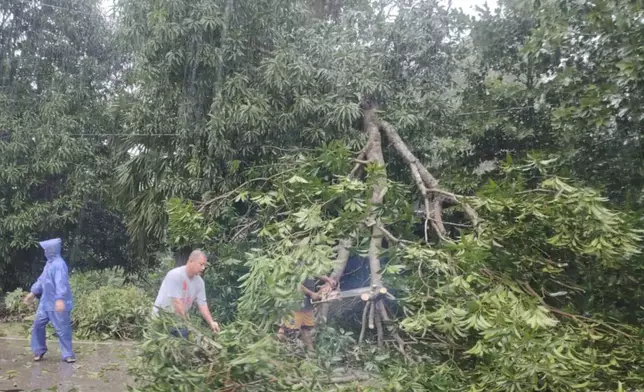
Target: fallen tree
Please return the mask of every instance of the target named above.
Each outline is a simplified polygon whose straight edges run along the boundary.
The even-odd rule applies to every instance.
[[[430,242],[430,228],[443,241],[452,241],[445,237],[446,230],[443,221],[443,209],[460,204],[474,227],[478,224],[479,219],[475,210],[466,203],[462,203],[455,194],[441,189],[438,181],[413,154],[392,125],[380,119],[377,114],[377,104],[365,100],[361,105],[363,113],[363,131],[367,137],[367,142],[356,158],[350,176],[357,177],[364,171],[366,164],[381,168],[380,178],[374,182],[371,190],[370,211],[364,225],[371,230],[368,252],[370,276],[370,285],[375,293],[363,298],[365,305],[362,315],[362,323],[359,343],[363,339],[366,327],[377,330],[378,346],[382,348],[384,336],[384,324],[389,324],[391,333],[398,345],[399,351],[404,354],[404,341],[393,325],[384,300],[384,295],[378,295],[378,289],[385,289],[382,282],[380,258],[382,253],[383,237],[394,243],[401,242],[389,232],[375,212],[383,203],[387,192],[386,165],[383,153],[383,134],[408,167],[424,203],[424,240]],[[345,272],[352,240],[344,239],[339,242],[337,249],[338,256],[331,277],[338,281]],[[326,310],[322,316],[326,319]]]
[[[245,217],[256,227],[257,243],[246,255],[244,264],[248,272],[242,279],[237,321],[251,324],[255,333],[271,335],[282,316],[300,306],[302,297],[297,288],[305,278],[325,274],[342,281],[356,271],[346,271],[352,253],[366,257],[370,277],[359,287],[340,287],[340,293],[331,291],[321,308],[340,300],[359,305],[328,322],[354,331],[355,339],[322,325],[318,336],[320,357],[310,378],[322,376],[324,386],[333,380],[332,369],[351,363],[371,367],[380,360],[379,371],[408,388],[505,391],[514,388],[541,388],[557,391],[574,389],[615,390],[619,380],[628,385],[637,385],[642,359],[636,326],[612,323],[604,314],[588,315],[578,303],[585,290],[580,288],[591,267],[610,275],[615,268],[635,269],[641,235],[627,216],[609,209],[598,193],[554,175],[556,160],[531,155],[524,164],[506,163],[474,197],[461,197],[440,187],[438,182],[402,142],[392,126],[378,118],[375,107],[363,103],[363,128],[368,140],[357,157],[342,142],[333,143],[313,152],[288,154],[266,173],[256,173],[232,195],[204,202],[208,207],[224,201],[247,209]],[[383,150],[385,139],[409,167],[410,185],[387,179]],[[458,231],[446,231],[443,216],[455,208],[463,212],[450,217]],[[262,361],[273,362],[273,357],[256,345],[254,355],[267,355]],[[419,199],[425,208],[419,220],[414,204]],[[269,375],[259,375],[246,381],[262,383]],[[392,292],[399,306],[392,307]],[[280,355],[297,355],[287,350]]]

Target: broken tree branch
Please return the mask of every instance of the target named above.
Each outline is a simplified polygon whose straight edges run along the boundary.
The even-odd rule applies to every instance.
[[[404,246],[404,244],[408,244],[412,243],[411,241],[403,240],[396,237],[390,232],[382,226],[379,226],[379,228],[388,240],[391,242],[400,244]]]
[[[382,319],[379,312],[375,312],[375,318],[377,334],[377,338],[378,348],[382,348],[384,344],[383,339],[384,341],[384,333]],[[376,303],[381,301],[378,301],[373,305],[375,309],[376,307]]]
[[[436,197],[441,203],[460,204],[455,194],[440,189],[438,180],[422,165],[418,159],[409,149],[393,126],[385,121],[379,120],[379,125],[391,143],[394,148],[409,167],[416,183],[426,201],[433,194],[441,194],[441,198]],[[476,227],[479,221],[478,215],[475,210],[465,203],[462,203],[464,211],[475,227]],[[440,230],[442,225],[436,225],[435,230]],[[425,218],[430,219],[429,214]]]
[[[349,383],[357,381],[367,381],[372,379],[373,377],[368,375],[358,374],[353,374],[355,375],[340,376],[331,378],[328,383]]]
[[[407,355],[405,351],[405,343],[399,334],[395,329],[391,331],[393,336],[395,340],[398,344],[398,351],[402,354],[407,358]],[[389,323],[391,322],[391,319],[387,313],[386,307],[383,301],[378,301],[378,308],[380,312],[381,318],[384,322]],[[392,328],[396,328],[393,325]]]
[[[361,331],[359,337],[358,344],[359,346],[362,342],[364,338],[365,333],[367,324],[367,317],[370,303],[366,302],[364,307],[362,316],[362,320]]]

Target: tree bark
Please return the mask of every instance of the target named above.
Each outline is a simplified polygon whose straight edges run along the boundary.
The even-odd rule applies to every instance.
[[[370,302],[366,302],[364,307],[362,316],[362,320],[361,331],[359,336],[358,345],[362,344],[366,330],[367,322],[367,318]]]
[[[442,218],[442,212],[444,205],[455,205],[460,204],[454,194],[440,189],[438,180],[426,169],[409,149],[393,126],[385,121],[377,121],[380,127],[386,135],[394,148],[405,162],[410,168],[413,177],[424,199],[425,207],[426,220],[430,221],[431,225],[440,237],[444,239],[445,229]],[[476,211],[467,204],[463,204],[463,208],[465,213],[476,228],[479,220]],[[426,240],[429,239],[426,232]]]
[[[343,239],[338,242],[337,248],[337,258],[335,263],[334,270],[330,277],[336,281],[338,285],[337,288],[339,288],[339,282],[347,266],[350,253],[349,249],[352,245],[352,241],[349,239]]]
[[[379,312],[375,311],[375,318],[377,334],[377,343],[379,348],[383,348],[384,342],[384,333],[382,319]],[[374,303],[373,307],[377,309],[376,303]]]
[[[227,0],[225,4],[224,13],[223,23],[221,31],[220,39],[220,43],[219,47],[221,51],[221,55],[215,76],[215,95],[214,95],[217,99],[221,99],[221,93],[223,82],[224,60],[225,56],[226,44],[230,22],[232,14],[233,0]]]
[[[380,228],[380,222],[375,216],[375,209],[379,206],[383,204],[384,196],[387,190],[386,183],[386,173],[377,179],[374,186],[372,195],[370,209],[375,222],[377,223],[372,226],[372,232],[369,249],[369,260],[371,281],[371,285],[382,286],[382,280],[380,270],[380,256],[384,234]],[[366,152],[367,161],[379,165],[384,170],[385,164],[382,149],[382,144],[380,132],[377,124],[377,120],[375,112],[376,109],[374,105],[365,105],[364,109],[364,121],[363,125],[365,133],[369,134],[369,143],[370,147]]]

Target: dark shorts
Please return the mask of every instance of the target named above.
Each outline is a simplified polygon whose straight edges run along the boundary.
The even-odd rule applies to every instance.
[[[178,329],[173,327],[173,328],[170,329],[171,336],[172,335],[176,337],[188,338],[189,334],[189,330],[188,332],[187,328],[180,328]]]

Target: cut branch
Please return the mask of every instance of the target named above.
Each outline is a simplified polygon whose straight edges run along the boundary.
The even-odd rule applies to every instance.
[[[407,164],[411,167],[415,167],[418,171],[424,183],[430,188],[438,188],[438,180],[432,176],[418,160],[415,156],[409,149],[397,132],[394,127],[385,121],[380,121],[380,126],[396,150]]]
[[[391,242],[400,244],[404,246],[404,244],[408,244],[412,243],[411,241],[403,240],[396,237],[392,234],[386,229],[382,226],[379,226],[379,228],[387,239]]]
[[[385,121],[379,121],[379,126],[384,132],[394,148],[409,167],[412,173],[413,178],[423,197],[426,204],[430,203],[430,209],[426,208],[426,219],[430,219],[434,220],[432,226],[442,238],[445,232],[442,222],[442,210],[443,204],[453,205],[460,204],[455,194],[440,189],[438,180],[426,169],[409,149],[393,126]],[[468,205],[463,203],[464,212],[476,227],[479,221],[478,215],[475,210]],[[441,206],[440,211],[436,211],[437,204]]]
[[[379,312],[375,312],[375,318],[377,334],[377,338],[378,348],[382,348],[384,344],[384,333],[382,319]],[[376,303],[374,303],[373,307],[376,308]]]
[[[359,346],[362,342],[364,338],[365,333],[367,324],[367,317],[370,303],[366,302],[364,307],[362,316],[362,320],[361,331],[359,337],[358,344]]]
[[[398,351],[406,358],[408,358],[407,354],[405,351],[405,343],[396,329],[392,330],[392,335],[398,344]],[[381,318],[384,322],[388,323],[392,321],[387,313],[386,307],[383,301],[378,301],[377,305],[380,312]],[[395,326],[390,327],[395,329]]]

